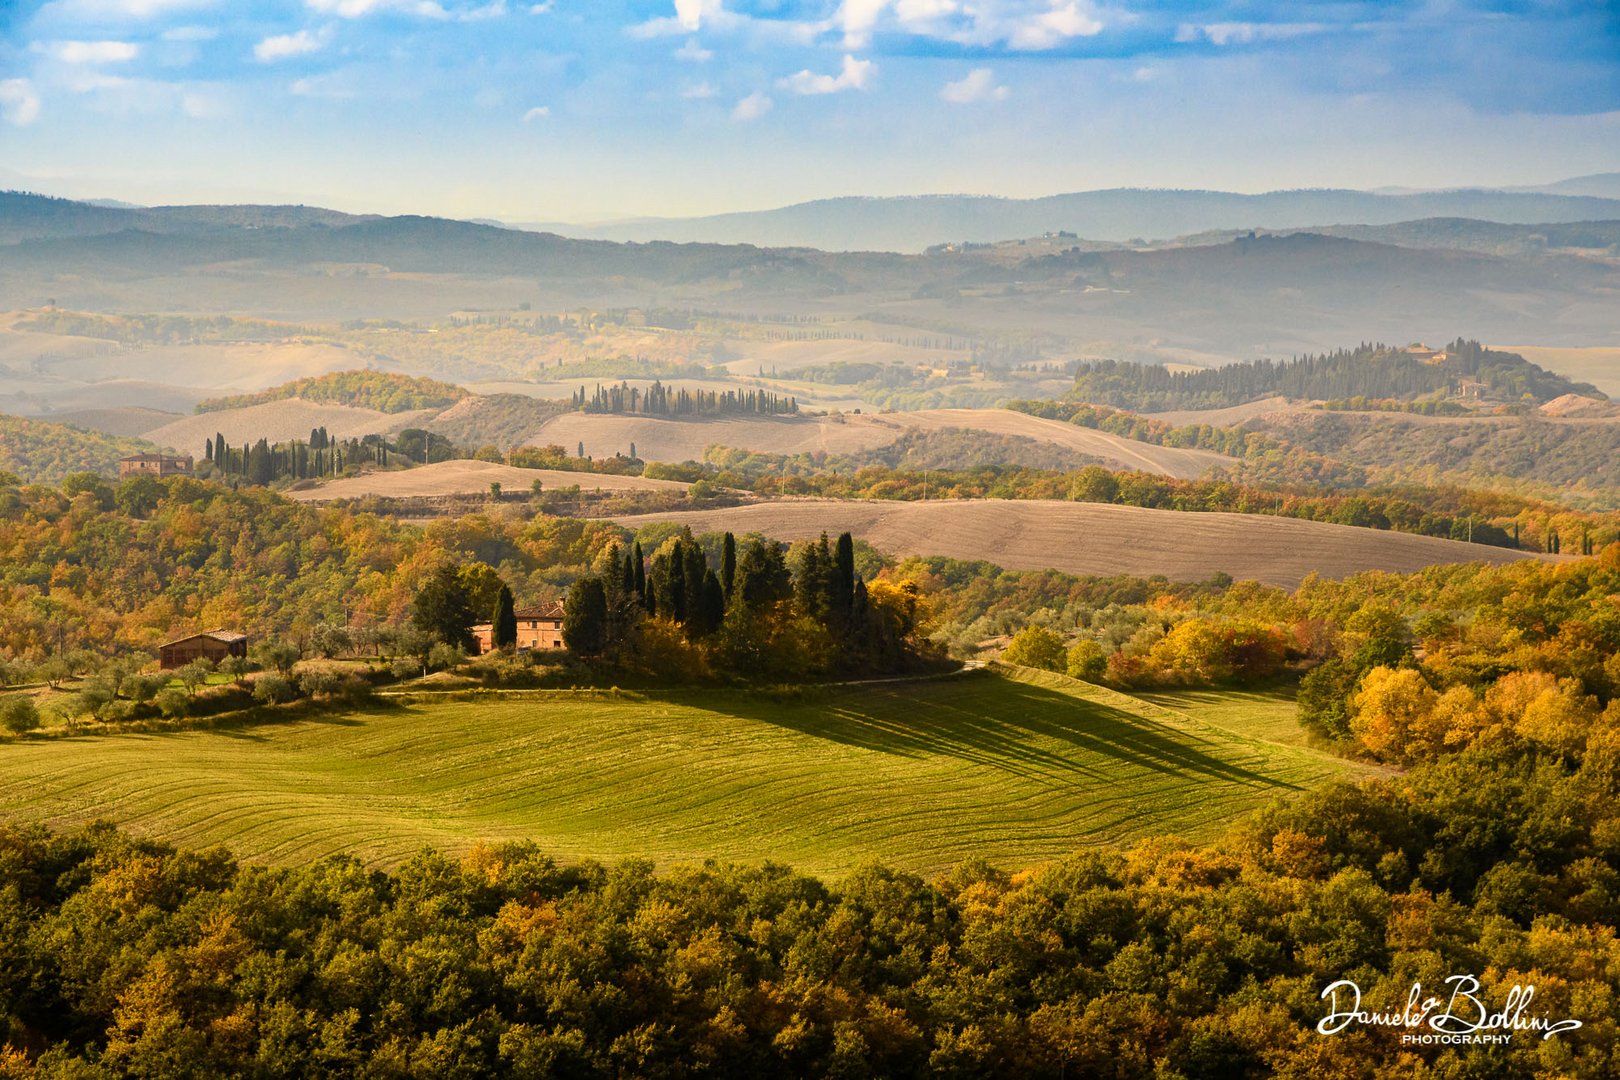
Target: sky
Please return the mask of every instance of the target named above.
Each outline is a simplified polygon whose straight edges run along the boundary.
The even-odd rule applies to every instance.
[[[1121,186],[1259,191],[1306,187],[1442,187],[1532,184],[1620,168],[1620,2],[1192,2],[1168,0],[184,0],[0,0],[0,187],[140,203],[299,202],[358,212],[421,213],[522,222],[579,222],[759,209],[830,196],[968,193],[1022,197]]]

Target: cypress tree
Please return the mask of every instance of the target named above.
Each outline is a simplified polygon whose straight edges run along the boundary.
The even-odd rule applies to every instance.
[[[849,618],[856,582],[853,542],[850,532],[844,532],[838,537],[832,575],[832,617],[836,621]]]
[[[563,636],[565,645],[570,651],[583,656],[595,656],[603,651],[607,643],[607,602],[602,580],[598,577],[590,576],[577,580],[566,599]]]
[[[725,599],[722,585],[713,570],[706,569],[703,575],[698,602],[693,611],[693,617],[687,624],[689,636],[696,637],[708,636],[719,628],[725,617]]]
[[[734,535],[728,531],[723,538],[720,581],[722,585],[724,598],[729,603],[733,592],[736,572],[736,543]]]
[[[513,595],[509,587],[503,583],[497,593],[492,618],[492,644],[496,649],[514,647],[517,642],[517,622]]]
[[[633,592],[640,597],[644,607],[651,611],[651,599],[648,593],[645,569],[645,561],[642,547],[639,541],[634,546],[633,560],[634,582]]]

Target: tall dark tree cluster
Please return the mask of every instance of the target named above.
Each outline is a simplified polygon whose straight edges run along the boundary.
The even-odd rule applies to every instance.
[[[646,619],[661,620],[673,626],[688,644],[703,647],[718,666],[738,673],[758,673],[774,667],[768,653],[773,641],[794,636],[814,670],[860,670],[897,665],[908,658],[906,639],[912,628],[912,612],[895,621],[877,610],[857,569],[853,539],[847,532],[831,543],[825,534],[793,555],[779,543],[753,539],[740,546],[732,534],[724,534],[716,562],[689,532],[681,532],[647,557],[638,543],[629,549],[610,548],[600,572],[578,581],[569,596],[564,642],[578,654],[635,660],[638,628]]]
[[[712,391],[676,389],[656,381],[645,389],[630,386],[627,382],[605,388],[599,384],[588,397],[583,387],[574,393],[572,401],[575,408],[588,413],[635,414],[658,416],[674,416],[698,414],[794,414],[799,410],[795,398],[761,390],[737,391]]]
[[[331,437],[324,426],[312,430],[308,441],[300,440],[272,444],[265,438],[233,448],[220,432],[206,443],[205,458],[220,473],[252,484],[267,485],[283,478],[296,480],[338,476],[349,465],[368,463],[383,466],[408,463],[421,464],[452,459],[456,453],[455,446],[443,437],[420,429],[408,429],[391,438],[375,434],[344,440]]]

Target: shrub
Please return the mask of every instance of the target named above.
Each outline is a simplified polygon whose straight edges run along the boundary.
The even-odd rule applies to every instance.
[[[338,692],[344,680],[340,674],[327,670],[310,670],[302,673],[298,679],[298,685],[304,695],[312,697],[318,696],[329,697]]]
[[[163,716],[170,719],[178,719],[187,716],[191,707],[191,697],[183,690],[177,687],[166,687],[157,693],[154,700],[157,707]]]
[[[288,702],[296,698],[298,694],[297,687],[288,679],[280,675],[267,674],[254,681],[253,699],[261,704],[272,704]]]
[[[39,711],[32,698],[19,695],[13,695],[0,700],[0,724],[13,734],[21,734],[37,729],[41,723]]]
[[[1107,675],[1108,659],[1107,654],[1100,644],[1090,639],[1082,639],[1069,648],[1066,657],[1066,665],[1067,673],[1070,677],[1091,682],[1099,681]]]

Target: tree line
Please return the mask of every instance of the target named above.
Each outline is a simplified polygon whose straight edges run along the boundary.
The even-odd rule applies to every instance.
[[[1594,387],[1553,374],[1515,354],[1485,348],[1478,342],[1459,338],[1445,348],[1446,360],[1433,364],[1400,348],[1374,343],[1281,361],[1266,359],[1192,371],[1173,371],[1161,364],[1143,364],[1114,360],[1095,360],[1078,363],[1070,399],[1135,410],[1156,411],[1230,407],[1277,394],[1295,400],[1364,398],[1405,400],[1431,395],[1456,394],[1464,379],[1482,383],[1487,398],[1512,402],[1527,398],[1541,403],[1569,393],[1603,397]]]
[[[626,382],[604,388],[599,383],[588,397],[583,386],[571,396],[574,408],[587,413],[634,414],[664,417],[709,414],[761,414],[768,415],[795,414],[798,410],[796,398],[762,390],[703,391],[669,387],[657,380],[645,389],[631,386]]]
[[[293,440],[271,444],[265,437],[238,447],[229,446],[220,432],[205,442],[205,459],[221,476],[263,486],[285,479],[297,480],[341,476],[346,469],[365,463],[380,466],[423,464],[451,460],[460,453],[448,439],[423,429],[407,429],[392,437],[376,434],[344,440],[331,437],[324,426],[313,429],[308,440]]]

